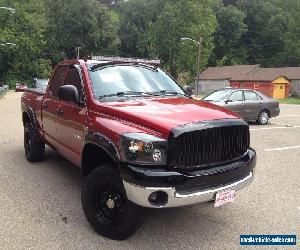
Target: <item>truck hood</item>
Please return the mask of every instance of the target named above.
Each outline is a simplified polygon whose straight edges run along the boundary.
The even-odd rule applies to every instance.
[[[135,99],[104,103],[106,111],[109,115],[122,120],[145,127],[149,128],[158,132],[168,135],[171,129],[181,125],[202,121],[208,121],[222,119],[232,119],[239,118],[238,115],[228,110],[216,105],[210,103],[182,97],[171,97],[169,98],[165,97],[163,98],[149,98]]]

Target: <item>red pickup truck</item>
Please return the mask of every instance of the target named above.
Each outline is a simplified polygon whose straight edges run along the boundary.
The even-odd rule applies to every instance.
[[[33,162],[42,160],[45,146],[49,146],[80,168],[84,179],[81,198],[83,210],[88,221],[97,233],[112,239],[124,240],[135,232],[143,216],[143,207],[154,208],[176,207],[204,202],[214,201],[219,204],[233,201],[234,192],[246,186],[253,180],[256,161],[256,153],[250,146],[249,128],[247,123],[234,113],[218,106],[193,99],[167,74],[156,66],[138,62],[80,60],[68,60],[60,63],[55,68],[46,91],[29,89],[23,94],[21,103],[24,128],[24,147],[27,160]]]

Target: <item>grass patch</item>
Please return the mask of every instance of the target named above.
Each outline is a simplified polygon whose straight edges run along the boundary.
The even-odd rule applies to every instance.
[[[291,104],[296,104],[300,105],[300,97],[289,97],[291,98],[280,99],[279,101],[280,103]]]

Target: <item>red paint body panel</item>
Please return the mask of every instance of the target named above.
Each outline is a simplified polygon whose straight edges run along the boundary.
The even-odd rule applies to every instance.
[[[126,121],[149,128],[160,133],[163,135],[167,136],[172,128],[189,123],[201,121],[231,118],[236,118],[235,114],[218,106],[197,100],[180,97],[158,98],[149,97],[149,98],[138,99],[121,102],[99,103],[97,108],[100,112],[103,111],[116,119],[120,119]]]
[[[89,130],[101,133],[106,137],[118,148],[120,136],[125,133],[132,132],[140,132],[152,134],[162,138],[167,139],[172,128],[189,123],[222,119],[240,119],[235,113],[223,108],[209,103],[182,97],[156,97],[138,98],[124,101],[114,102],[101,102],[94,99],[93,93],[86,62],[82,60],[70,60],[59,63],[59,65],[80,65],[86,100],[86,107],[79,107],[74,104],[61,101],[49,95],[49,87],[53,81],[51,77],[45,95],[41,95],[27,90],[22,97],[22,109],[24,113],[29,107],[34,111],[41,134],[48,144],[52,146],[70,161],[79,166],[81,165],[81,157],[84,146],[84,130]],[[63,110],[63,115],[57,115],[57,109]]]

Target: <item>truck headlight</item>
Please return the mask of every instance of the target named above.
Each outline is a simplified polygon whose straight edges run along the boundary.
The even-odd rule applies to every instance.
[[[149,164],[162,165],[166,164],[167,141],[157,137],[148,134],[140,133],[126,133],[121,136],[121,156],[124,161],[145,164]]]

